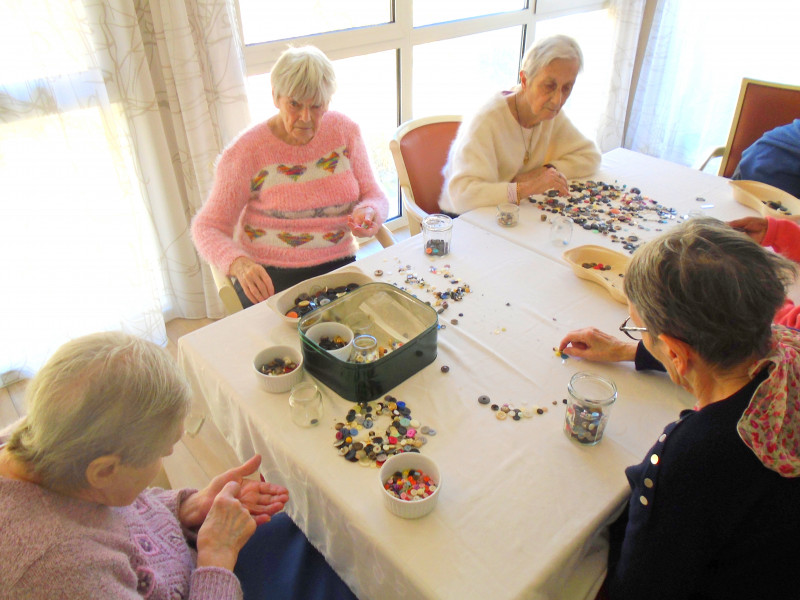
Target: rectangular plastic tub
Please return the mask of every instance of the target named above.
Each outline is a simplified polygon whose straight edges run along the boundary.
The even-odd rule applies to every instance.
[[[298,325],[304,359],[304,368],[342,397],[353,402],[365,402],[377,399],[435,360],[437,353],[438,315],[433,308],[394,286],[386,283],[369,283],[301,318]],[[386,349],[395,348],[373,362],[359,363],[340,360],[306,337],[305,330],[321,321],[335,321],[344,323],[352,328],[355,334],[365,333],[376,337],[379,347]]]

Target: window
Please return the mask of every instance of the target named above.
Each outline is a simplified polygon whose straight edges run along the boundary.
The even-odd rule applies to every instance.
[[[395,169],[387,146],[399,123],[428,114],[466,114],[481,105],[493,90],[508,89],[516,84],[523,49],[532,44],[535,38],[557,32],[573,35],[583,47],[587,65],[567,106],[569,115],[588,137],[594,137],[600,112],[604,109],[612,49],[610,20],[603,0],[496,0],[490,3],[483,0],[342,0],[336,3],[336,15],[325,14],[322,1],[300,0],[292,4],[294,11],[279,11],[270,3],[259,0],[238,0],[243,26],[244,51],[248,77],[248,93],[253,121],[262,120],[274,113],[268,75],[275,61],[287,45],[315,45],[327,54],[336,67],[339,86],[330,108],[343,112],[359,123],[380,182],[390,199],[390,218],[400,216],[400,200]]]

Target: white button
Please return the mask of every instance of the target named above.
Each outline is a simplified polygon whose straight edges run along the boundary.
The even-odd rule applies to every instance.
[[[657,454],[653,454],[652,456],[651,454],[650,460],[653,465],[657,465],[659,461],[659,458]]]

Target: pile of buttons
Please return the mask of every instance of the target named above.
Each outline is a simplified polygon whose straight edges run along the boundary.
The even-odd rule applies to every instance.
[[[336,423],[335,427],[336,431],[334,445],[340,456],[351,462],[357,462],[362,466],[368,467],[374,465],[381,466],[390,456],[406,452],[417,452],[427,441],[426,436],[436,436],[436,430],[422,424],[412,417],[410,408],[405,403],[387,394],[383,400],[371,403],[359,403],[348,412],[343,422]],[[388,416],[391,422],[382,435],[374,429],[376,419],[382,416]]]
[[[650,230],[642,223],[667,224],[678,217],[676,209],[666,207],[643,195],[638,188],[627,189],[627,185],[618,186],[600,181],[586,181],[570,183],[570,197],[560,198],[553,189],[546,194],[529,197],[529,201],[544,211],[561,214],[572,219],[573,222],[587,230],[610,236],[612,242],[619,243],[631,254],[640,246],[638,236],[632,235],[626,236],[617,234],[623,227]],[[656,231],[662,230],[656,226]]]
[[[399,499],[409,501],[417,501],[425,499],[434,493],[437,487],[430,476],[419,470],[408,469],[401,472],[396,472],[384,482],[384,489],[393,496]]]
[[[327,304],[336,299],[358,288],[360,284],[354,283],[350,283],[344,286],[340,286],[333,288],[324,287],[318,290],[312,290],[311,293],[303,293],[295,298],[293,308],[286,312],[286,316],[292,318],[299,318],[312,311]]]
[[[263,374],[271,376],[282,375],[292,372],[297,368],[297,364],[289,358],[276,358],[269,362],[260,366],[259,371]]]
[[[489,406],[498,420],[502,420],[511,419],[518,422],[524,418],[532,418],[535,414],[542,415],[548,411],[547,407],[529,406],[524,402],[522,408],[518,408],[509,403],[500,404],[492,403],[490,399],[487,395],[481,395],[478,399],[479,404]]]
[[[404,283],[405,285],[395,283],[395,286],[402,290],[407,291],[416,297],[412,290],[417,289],[423,290],[433,296],[433,300],[425,302],[434,307],[438,314],[442,314],[449,306],[450,301],[458,302],[464,299],[465,294],[472,293],[471,287],[453,276],[450,270],[450,264],[445,264],[442,269],[433,266],[429,267],[430,274],[440,275],[453,286],[443,290],[438,290],[436,286],[428,282],[417,273],[412,271],[411,265],[400,266],[397,273],[406,273]]]

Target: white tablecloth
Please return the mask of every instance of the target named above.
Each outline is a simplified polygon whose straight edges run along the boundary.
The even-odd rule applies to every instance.
[[[591,325],[614,333],[628,311],[598,286],[575,277],[547,238],[547,229],[534,205],[522,206],[520,226],[506,230],[495,223],[493,209],[480,209],[455,220],[452,254],[432,260],[423,253],[421,236],[415,236],[356,263],[364,272],[385,271],[380,280],[401,284],[406,274],[397,267],[409,264],[423,279],[451,287],[429,268],[449,265],[453,275],[471,286],[472,292],[441,314],[437,360],[390,392],[410,406],[414,417],[438,431],[421,450],[439,464],[443,481],[437,510],[422,519],[407,522],[383,508],[377,470],[345,461],[333,448],[334,426],[353,405],[326,389],[323,424],[313,429],[296,428],[289,419],[288,394],[270,394],[260,388],[251,363],[257,351],[271,344],[299,345],[298,335],[263,303],[180,338],[180,360],[204,406],[195,409],[210,416],[242,460],[257,452],[263,455],[264,476],[291,489],[287,511],[361,599],[418,598],[592,598],[604,576],[606,555],[602,526],[620,510],[629,492],[623,468],[640,461],[665,425],[693,400],[661,373],[635,373],[631,364],[601,365],[557,358],[552,349],[570,329]],[[724,180],[626,151],[606,154],[600,176],[636,186],[665,205],[695,209],[700,195],[716,206],[707,212],[727,219],[752,213],[734,203]],[[585,448],[569,440],[562,431],[567,381],[579,369],[612,377],[620,392],[602,443]],[[531,419],[497,421],[490,409],[476,401],[484,393],[497,403],[537,405],[549,410]],[[576,229],[572,244],[599,243],[618,249],[596,234]],[[430,297],[420,289],[410,290],[424,300]]]

